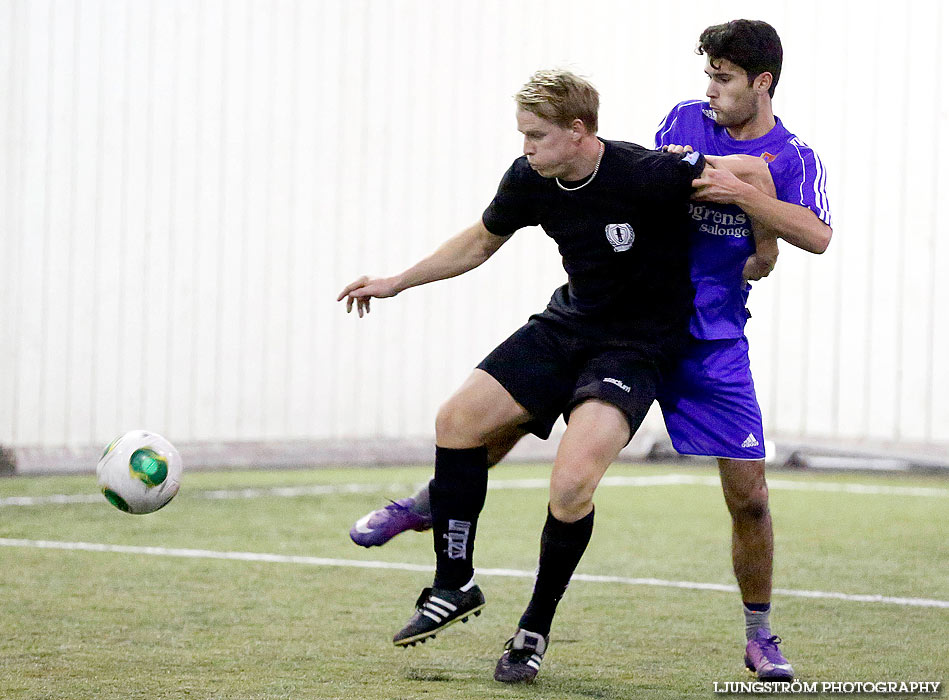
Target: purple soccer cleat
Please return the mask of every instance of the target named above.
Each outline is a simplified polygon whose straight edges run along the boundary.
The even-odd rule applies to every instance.
[[[371,512],[358,520],[350,531],[350,537],[355,544],[365,547],[381,546],[397,535],[408,530],[425,531],[432,527],[431,516],[414,511],[415,499],[411,497],[392,502],[383,508]]]
[[[792,666],[779,650],[778,645],[782,640],[765,629],[759,629],[754,638],[747,643],[744,660],[748,670],[754,672],[759,680],[767,682],[791,682],[795,676]]]

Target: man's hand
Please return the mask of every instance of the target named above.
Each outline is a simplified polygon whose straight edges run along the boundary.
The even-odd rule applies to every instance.
[[[745,282],[761,280],[772,272],[775,263],[770,259],[755,253],[748,257],[743,268],[742,278]]]
[[[692,185],[695,190],[691,198],[695,201],[711,202],[723,204],[733,204],[738,203],[751,185],[745,183],[728,170],[722,167],[718,167],[713,163],[714,158],[707,157],[705,169],[700,177],[692,181]]]
[[[400,290],[397,286],[395,278],[371,278],[367,276],[362,276],[345,287],[338,296],[337,301],[342,301],[345,297],[347,314],[351,312],[355,301],[359,318],[370,312],[370,298],[385,298],[395,296]]]
[[[666,152],[677,154],[684,154],[693,152],[693,148],[689,145],[684,145],[671,144],[662,146],[661,151]]]
[[[752,219],[752,224],[755,243],[755,251],[746,261],[743,268],[743,281],[757,281],[769,275],[775,266],[779,255],[779,249],[776,235],[764,227],[759,221]]]

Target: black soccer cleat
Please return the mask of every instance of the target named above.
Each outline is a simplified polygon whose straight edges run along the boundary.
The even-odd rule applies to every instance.
[[[507,683],[530,683],[535,679],[549,642],[549,636],[544,636],[519,628],[514,636],[506,642],[504,651],[497,664],[494,676],[495,680]]]
[[[416,611],[405,627],[393,637],[393,642],[396,646],[407,647],[434,637],[442,629],[460,620],[465,623],[471,615],[478,616],[485,605],[485,599],[479,587],[475,584],[468,591],[434,588],[424,588],[416,602]]]

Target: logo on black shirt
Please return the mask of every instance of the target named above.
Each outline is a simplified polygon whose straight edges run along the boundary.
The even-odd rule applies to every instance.
[[[621,224],[608,224],[605,230],[606,236],[609,242],[612,246],[615,252],[623,252],[630,249],[635,239],[635,233],[631,225],[626,222]]]

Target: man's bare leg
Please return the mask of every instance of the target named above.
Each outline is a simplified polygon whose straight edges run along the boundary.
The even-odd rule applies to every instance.
[[[768,504],[768,492],[765,476],[765,460],[746,460],[718,459],[724,497],[732,520],[732,554],[734,571],[744,603],[769,604],[771,597],[773,556],[773,541],[772,522]]]
[[[772,634],[770,624],[773,560],[774,551],[772,521],[768,505],[768,492],[765,476],[765,462],[761,460],[743,460],[719,459],[719,467],[724,495],[732,520],[732,554],[734,570],[742,597],[747,644],[745,654],[745,665],[757,674],[759,679],[767,681],[790,682],[793,678],[793,669],[778,647],[779,638]]]

